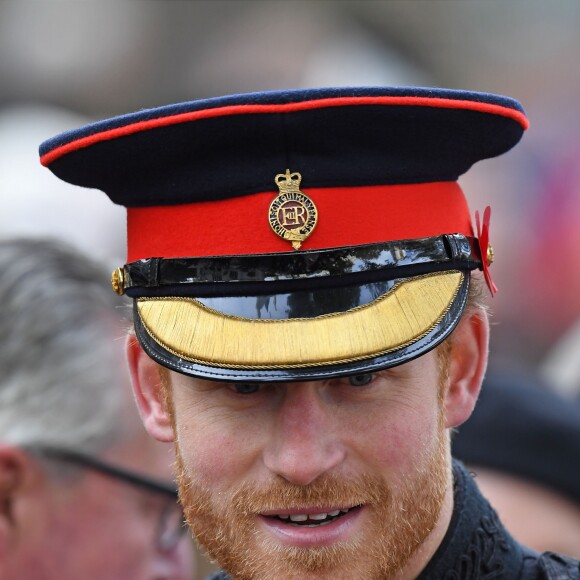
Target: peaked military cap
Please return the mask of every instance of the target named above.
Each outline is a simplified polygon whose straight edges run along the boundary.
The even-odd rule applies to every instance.
[[[465,307],[472,269],[487,269],[487,214],[479,237],[474,232],[467,203],[456,180],[475,162],[504,153],[517,143],[528,124],[521,104],[509,98],[482,93],[422,88],[335,88],[243,94],[146,110],[100,122],[49,139],[40,146],[41,162],[57,176],[73,184],[100,189],[128,211],[128,263],[114,273],[114,288],[134,299],[136,334],[146,352],[162,365],[185,374],[209,379],[240,381],[292,381],[364,373],[400,364],[433,349],[453,331]]]

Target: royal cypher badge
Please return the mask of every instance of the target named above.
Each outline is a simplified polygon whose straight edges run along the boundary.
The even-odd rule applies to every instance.
[[[278,236],[292,243],[293,249],[298,250],[301,246],[302,242],[310,235],[316,225],[318,217],[317,209],[313,201],[299,189],[302,177],[300,173],[296,172],[291,173],[288,168],[285,174],[276,174],[275,182],[279,189],[279,194],[272,202],[269,208],[269,222],[272,229]]]

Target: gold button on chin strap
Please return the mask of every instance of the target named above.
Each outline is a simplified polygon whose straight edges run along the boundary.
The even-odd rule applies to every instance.
[[[124,293],[125,274],[124,269],[120,267],[115,269],[112,273],[111,278],[111,282],[112,288],[115,293],[119,295],[123,295]]]
[[[486,256],[487,266],[491,265],[494,261],[494,251],[492,246],[488,242],[487,253],[486,251]]]

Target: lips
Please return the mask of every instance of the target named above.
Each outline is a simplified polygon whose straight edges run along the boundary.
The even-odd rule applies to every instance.
[[[365,510],[365,505],[357,505],[350,507],[333,507],[299,508],[293,510],[273,511],[260,514],[259,519],[265,532],[282,545],[300,548],[313,548],[331,545],[340,542],[347,541],[362,524],[361,516]]]

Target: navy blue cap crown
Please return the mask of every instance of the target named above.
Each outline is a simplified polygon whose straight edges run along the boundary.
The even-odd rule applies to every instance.
[[[308,168],[308,187],[354,186],[452,181],[469,169],[474,162],[501,154],[517,143],[528,123],[519,102],[506,97],[475,92],[407,87],[365,87],[361,88],[332,88],[254,93],[195,101],[146,110],[100,122],[55,137],[40,145],[41,160],[59,177],[74,184],[103,190],[117,203],[130,207],[177,204],[222,199],[272,190],[272,176],[287,167]]]

